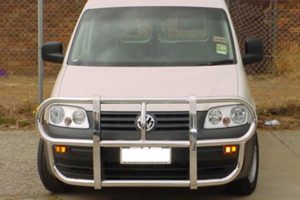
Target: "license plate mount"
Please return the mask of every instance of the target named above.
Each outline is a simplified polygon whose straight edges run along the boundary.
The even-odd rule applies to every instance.
[[[166,165],[171,164],[171,148],[148,147],[132,147],[130,148],[120,148],[120,163],[123,164],[130,164],[134,165],[134,164],[138,165],[139,164],[147,164],[151,165],[160,164],[164,164]]]

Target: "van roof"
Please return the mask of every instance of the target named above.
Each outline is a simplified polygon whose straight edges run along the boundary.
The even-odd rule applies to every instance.
[[[134,7],[161,6],[173,6],[194,7],[201,7],[220,8],[227,9],[225,0],[179,0],[181,1],[175,0],[108,0],[89,0],[86,5],[85,9],[103,8],[112,7]]]

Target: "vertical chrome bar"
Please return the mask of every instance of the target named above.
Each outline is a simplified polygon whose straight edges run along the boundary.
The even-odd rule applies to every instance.
[[[146,107],[147,106],[145,102],[143,102],[141,106],[141,140],[144,141],[146,140],[146,132],[147,128],[146,119],[147,112]]]
[[[190,170],[190,189],[196,189],[198,188],[197,183],[198,176],[197,173],[197,101],[196,97],[190,97],[189,99],[189,103],[190,107],[189,112],[190,130],[189,134],[190,144],[189,150]]]
[[[94,183],[94,188],[97,189],[101,189],[101,159],[100,142],[101,126],[100,122],[101,102],[101,98],[99,97],[95,97],[93,101],[93,120],[94,124],[93,131],[93,163]]]

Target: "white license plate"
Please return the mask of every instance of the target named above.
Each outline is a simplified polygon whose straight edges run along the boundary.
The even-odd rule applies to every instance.
[[[150,147],[152,148],[146,147],[142,148],[138,147],[132,147],[130,148],[121,148],[120,153],[120,160],[121,164],[171,164],[171,148],[164,148]]]

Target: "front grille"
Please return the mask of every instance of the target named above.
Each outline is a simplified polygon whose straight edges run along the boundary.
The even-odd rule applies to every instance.
[[[189,176],[188,177],[189,171],[188,166],[186,165],[181,165],[177,163],[170,165],[131,165],[123,166],[120,164],[109,164],[105,163],[103,166],[102,172],[104,181],[105,180],[188,180]]]
[[[182,113],[155,113],[154,115],[157,120],[157,125],[155,130],[158,131],[188,131],[189,129],[189,114],[184,112]]]
[[[169,165],[132,165],[120,164],[120,148],[102,148],[101,152],[102,158],[102,175],[104,180],[188,180],[189,176],[189,169],[186,160],[189,156],[189,152],[188,149],[184,149],[172,148],[172,163]]]
[[[113,113],[105,113],[101,114],[101,130],[104,131],[136,131],[136,125],[135,123],[138,115],[135,113],[115,113],[111,112]]]
[[[136,121],[139,115],[138,113],[122,112],[120,112],[116,113],[112,112],[110,113],[105,113],[101,114],[101,129],[104,131],[111,131],[109,130],[118,131],[137,131]],[[156,120],[156,125],[153,131],[167,131],[188,130],[189,128],[189,114],[186,112],[159,112],[153,113],[149,112],[148,114],[153,115]]]
[[[189,112],[148,112],[148,114],[153,116],[155,120],[156,124],[154,128],[146,134],[146,139],[150,140],[154,140],[158,139],[163,140],[188,140],[189,122]],[[139,112],[101,112],[101,138],[104,140],[114,140],[118,139],[129,140],[140,140],[140,131],[137,126],[136,122],[140,114]]]
[[[120,148],[102,148],[101,152],[102,170],[102,179],[105,180],[189,180],[189,149],[173,148],[172,151],[172,165],[124,165],[120,164]],[[226,177],[236,168],[238,155],[224,157],[222,147],[206,147],[204,148],[198,148],[198,179],[202,180],[207,179],[217,179]],[[71,147],[67,154],[55,154],[55,163],[59,171],[66,176],[70,178],[89,179],[93,179],[93,171],[92,148],[82,147]]]

